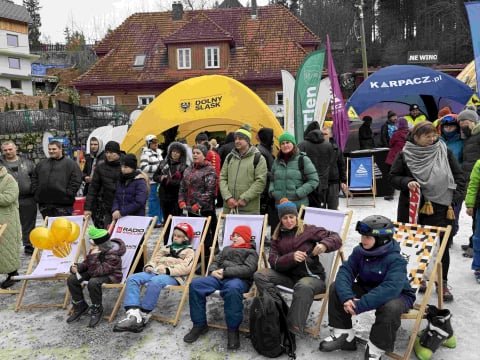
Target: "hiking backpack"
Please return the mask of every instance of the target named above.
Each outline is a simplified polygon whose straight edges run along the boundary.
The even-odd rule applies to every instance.
[[[250,337],[253,346],[258,353],[267,357],[274,358],[286,353],[292,359],[296,358],[295,352],[296,348],[295,337],[288,329],[286,315],[289,308],[283,299],[279,296],[281,300],[281,304],[277,303],[268,292],[254,298],[250,308],[250,316],[249,320],[250,332]]]

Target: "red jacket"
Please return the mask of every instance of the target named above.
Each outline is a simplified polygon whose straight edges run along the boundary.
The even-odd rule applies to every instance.
[[[388,153],[386,158],[385,163],[389,165],[392,165],[396,155],[402,150],[404,146],[409,132],[409,128],[400,128],[395,131],[392,136],[389,142],[389,145],[390,149]]]

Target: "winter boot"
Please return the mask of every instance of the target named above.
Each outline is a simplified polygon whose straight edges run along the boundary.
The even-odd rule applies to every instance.
[[[127,311],[125,318],[121,320],[114,326],[113,331],[116,332],[122,332],[126,331],[133,332],[137,333],[143,331],[144,327],[144,322],[139,308],[132,308]]]
[[[329,352],[337,350],[343,350],[354,351],[357,349],[356,345],[356,341],[355,334],[353,329],[342,329],[334,328],[331,332],[330,336],[321,341],[319,346],[319,350],[323,352]]]
[[[364,360],[382,360],[382,355],[386,352],[375,345],[369,340],[366,346],[365,351]]]
[[[89,328],[94,328],[100,321],[102,317],[103,311],[103,306],[100,304],[92,304],[90,308],[90,314],[91,316],[90,321],[88,325]]]
[[[237,350],[240,346],[240,342],[239,331],[238,329],[236,330],[228,330],[227,335],[228,339],[227,340],[227,349],[232,350]]]
[[[80,301],[76,303],[73,303],[73,313],[67,318],[66,322],[69,323],[74,322],[74,321],[79,319],[81,315],[87,311],[89,307],[87,303],[83,300]]]
[[[415,353],[420,360],[429,360],[433,354],[438,348],[442,344],[447,347],[452,348],[456,348],[456,340],[450,320],[452,315],[448,309],[439,309],[432,305],[428,305],[427,315],[428,325],[417,337],[414,344],[414,349]]]
[[[7,277],[0,285],[1,288],[3,289],[7,289],[14,285],[15,283],[21,281],[12,279],[13,276],[17,276],[19,275],[17,271],[13,271],[13,272],[8,273]]]
[[[208,332],[209,329],[207,324],[199,327],[195,326],[189,331],[189,333],[184,336],[184,342],[191,343],[197,341],[200,336]]]
[[[443,301],[445,302],[449,302],[453,301],[454,298],[452,292],[451,294],[448,284],[449,283],[445,280],[443,280]],[[437,287],[436,291],[437,291],[438,294],[438,283],[436,283]]]

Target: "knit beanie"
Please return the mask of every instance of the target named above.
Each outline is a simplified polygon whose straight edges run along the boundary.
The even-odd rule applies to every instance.
[[[246,243],[249,243],[251,240],[252,233],[250,227],[245,225],[240,225],[235,227],[232,233],[232,235],[236,233],[237,234],[243,238]]]
[[[90,238],[90,243],[92,243],[96,245],[100,248],[101,251],[106,251],[110,249],[111,247],[110,236],[107,230],[103,229],[100,229],[93,226],[90,226],[88,230],[88,234]]]
[[[411,104],[409,108],[409,112],[410,111],[417,109],[419,110],[419,106],[416,104]]]
[[[118,142],[114,141],[109,141],[105,146],[105,152],[109,152],[116,153],[120,155],[121,153],[120,146]]]
[[[208,137],[206,133],[200,133],[196,136],[195,141],[197,143],[204,143],[202,142],[208,141]]]
[[[250,125],[246,124],[241,127],[235,132],[235,136],[241,137],[243,138],[250,143],[251,139],[251,129]]]
[[[121,160],[121,165],[131,168],[135,170],[137,169],[137,159],[135,155],[136,154],[128,153],[130,154],[126,154]]]
[[[194,146],[193,145],[192,150],[196,149],[200,150],[205,157],[207,156],[208,150],[206,146],[201,144],[198,144]]]
[[[283,216],[290,214],[297,216],[298,214],[297,208],[296,204],[290,201],[286,198],[282,198],[277,206],[278,215],[280,220]]]
[[[464,110],[458,114],[457,121],[459,122],[463,120],[469,120],[475,122],[473,123],[478,123],[478,115],[475,111],[467,109],[465,110]]]
[[[438,118],[441,118],[447,115],[452,113],[452,111],[449,106],[444,106],[446,107],[441,108],[438,113]]]
[[[396,125],[398,129],[404,128],[408,128],[408,122],[404,117],[401,117],[397,120]]]
[[[397,115],[396,113],[390,110],[389,110],[387,114],[387,119],[391,119],[390,118]]]
[[[371,116],[367,115],[363,117],[362,120],[362,121],[366,122],[368,121],[372,122],[373,120]]]
[[[293,143],[291,144],[296,145],[296,141],[294,136],[288,132],[284,132],[279,138],[279,143],[283,143],[281,142],[286,141]]]

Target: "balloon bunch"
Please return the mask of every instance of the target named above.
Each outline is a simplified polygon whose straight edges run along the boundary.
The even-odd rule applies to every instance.
[[[71,243],[76,241],[80,233],[80,229],[79,225],[64,218],[58,218],[53,221],[50,229],[43,227],[35,227],[30,233],[29,237],[31,242],[34,247],[46,250],[51,250],[56,257],[63,258],[69,255],[71,251]]]

